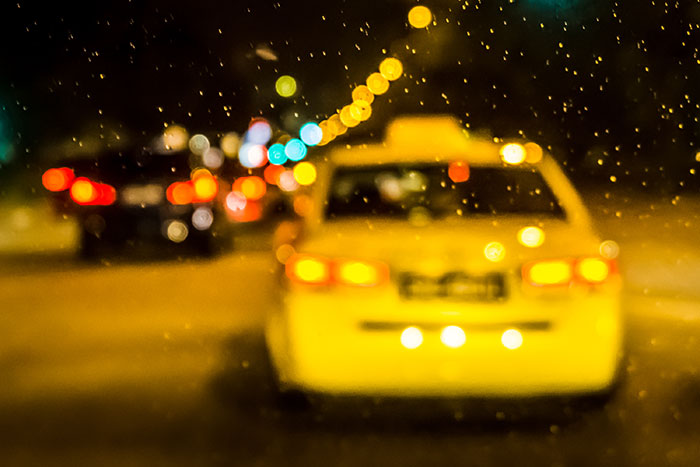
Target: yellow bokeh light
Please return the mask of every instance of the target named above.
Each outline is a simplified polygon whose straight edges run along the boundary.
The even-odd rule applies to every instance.
[[[312,163],[308,162],[301,162],[294,166],[293,171],[294,179],[301,185],[309,185],[313,184],[316,179],[317,174],[316,169]]]
[[[533,226],[528,226],[520,229],[517,235],[518,241],[524,246],[531,248],[535,248],[541,246],[544,242],[545,237],[544,233],[540,228]]]
[[[410,10],[408,14],[408,18],[409,24],[413,27],[418,29],[427,27],[432,21],[432,13],[428,7],[422,6],[415,6]]]
[[[490,242],[485,246],[484,251],[484,256],[490,261],[495,262],[499,262],[503,260],[506,253],[504,245],[499,242]]]
[[[322,137],[321,141],[316,146],[322,146],[327,144],[335,138],[335,134],[331,131],[328,120],[325,120],[318,124],[322,131]]]
[[[421,331],[416,327],[408,327],[402,332],[400,340],[403,346],[408,349],[414,349],[420,346],[423,342],[423,335]]]
[[[352,97],[353,101],[364,101],[370,106],[374,100],[374,94],[370,91],[368,87],[364,85],[358,85],[352,92]]]
[[[292,97],[296,93],[297,89],[297,85],[296,80],[292,77],[288,75],[283,75],[276,80],[275,87],[276,91],[280,96],[285,97]]]
[[[98,195],[97,191],[92,183],[88,180],[79,179],[74,182],[70,188],[70,193],[72,197],[76,202],[83,203],[88,203],[93,201],[97,199]]]
[[[197,198],[201,199],[205,199],[209,200],[215,197],[218,191],[218,184],[216,180],[213,176],[201,176],[194,179],[194,191]]]
[[[276,258],[280,263],[285,264],[289,258],[295,254],[295,248],[290,244],[285,243],[281,245],[276,249],[275,254]]]
[[[611,240],[605,240],[600,244],[599,248],[599,252],[604,258],[611,259],[615,259],[619,255],[620,249],[619,245],[615,241]]]
[[[570,282],[572,278],[572,270],[571,265],[569,262],[562,260],[554,260],[552,261],[545,261],[536,263],[529,268],[529,277],[531,282],[538,285],[551,285],[566,284]]]
[[[466,341],[466,336],[464,332],[460,327],[456,326],[447,326],[441,331],[440,338],[442,343],[446,346],[452,348],[458,348],[464,345]]]
[[[229,132],[222,137],[220,141],[220,148],[228,158],[237,157],[239,148],[241,144],[240,138],[238,134],[233,132]]]
[[[363,101],[354,101],[350,106],[350,115],[355,119],[361,122],[369,119],[371,115],[372,111],[371,106]]]
[[[526,152],[526,156],[525,160],[527,163],[534,164],[540,162],[543,156],[543,150],[538,144],[531,142],[524,144],[524,147]]]
[[[504,347],[508,349],[513,350],[517,349],[521,347],[523,343],[523,336],[518,330],[514,329],[508,329],[502,334],[501,341]]]
[[[401,77],[403,73],[403,66],[400,60],[390,57],[385,59],[380,63],[379,70],[381,75],[389,81],[393,81]]]
[[[355,126],[359,125],[360,121],[352,117],[351,110],[351,105],[346,105],[341,109],[340,116],[340,120],[342,124],[349,128],[355,127]]]
[[[500,154],[504,162],[509,164],[514,165],[520,164],[525,161],[526,157],[526,152],[525,148],[521,145],[516,143],[510,143],[503,146],[500,151]]]
[[[187,147],[189,139],[189,135],[187,131],[184,127],[177,125],[173,125],[166,128],[163,134],[163,142],[167,150],[181,151]]]
[[[602,282],[607,279],[610,273],[610,269],[606,261],[598,258],[586,258],[579,261],[576,266],[577,274],[588,282]]]
[[[342,122],[338,114],[335,114],[328,119],[328,129],[332,132],[334,136],[342,135],[347,131],[347,127]]]
[[[366,83],[369,90],[375,95],[380,95],[385,93],[389,88],[389,81],[383,76],[378,72],[373,73],[367,78]]]

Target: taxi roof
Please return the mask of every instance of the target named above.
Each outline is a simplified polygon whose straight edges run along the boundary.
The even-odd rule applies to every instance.
[[[492,140],[471,135],[454,117],[447,115],[437,115],[435,116],[406,116],[395,119],[388,125],[384,141],[380,143],[350,145],[333,149],[330,153],[331,161],[337,165],[368,165],[405,162],[436,162],[460,159],[475,165],[503,165],[499,152],[502,145]]]

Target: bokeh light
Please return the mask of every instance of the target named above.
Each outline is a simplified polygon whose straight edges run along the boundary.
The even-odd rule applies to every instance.
[[[408,16],[408,20],[410,25],[415,28],[419,29],[427,27],[432,21],[432,13],[428,7],[422,6],[415,6],[409,11]]]
[[[251,143],[244,143],[239,150],[239,161],[245,168],[253,168],[260,167],[267,162],[267,149],[264,145]]]
[[[339,114],[335,114],[328,119],[328,127],[331,132],[336,136],[344,134],[347,130],[347,126],[343,124],[340,118]]]
[[[273,185],[277,185],[279,181],[279,175],[286,170],[280,165],[274,165],[272,164],[267,166],[264,170],[263,175],[265,181],[269,184]],[[286,155],[285,158],[286,161]]]
[[[224,159],[224,154],[219,148],[211,147],[205,151],[202,157],[203,164],[208,168],[214,170],[219,168],[223,165]]]
[[[278,185],[282,191],[288,192],[292,192],[298,189],[299,185],[295,178],[292,170],[285,170],[285,172],[280,174],[279,179]]]
[[[405,328],[402,333],[400,339],[401,343],[405,348],[410,349],[415,349],[419,347],[423,342],[423,335],[421,331],[416,327],[411,327]]]
[[[207,207],[202,206],[195,209],[192,215],[192,225],[198,230],[203,231],[208,229],[212,226],[213,222],[213,213],[211,209]]]
[[[177,220],[172,220],[167,223],[166,232],[167,238],[175,243],[180,243],[184,241],[187,237],[189,233],[188,227],[184,222]]]
[[[389,81],[383,76],[378,72],[373,73],[367,78],[366,83],[369,90],[375,95],[380,95],[385,93],[389,88]]]
[[[246,206],[247,200],[243,194],[239,192],[231,192],[227,194],[225,199],[225,203],[228,210],[233,212],[243,210]]]
[[[243,194],[247,200],[257,200],[262,198],[266,194],[267,188],[266,182],[261,178],[257,176],[249,176],[247,177],[240,177],[234,182],[232,188],[234,192],[239,192]]]
[[[284,147],[285,154],[289,160],[293,161],[297,161],[302,160],[306,156],[307,152],[307,147],[300,139],[293,138],[288,141]]]
[[[599,248],[599,252],[604,258],[609,259],[613,259],[617,258],[620,252],[620,248],[616,241],[610,240],[605,240],[600,244]]]
[[[464,345],[466,341],[466,336],[464,332],[460,327],[451,325],[446,327],[441,331],[440,338],[442,343],[446,346],[452,348],[458,348]]]
[[[93,183],[88,179],[84,177],[78,177],[73,183],[70,188],[70,196],[77,204],[88,204],[97,200],[99,193]]]
[[[69,168],[63,167],[61,168],[52,168],[47,170],[42,176],[42,184],[48,191],[57,192],[65,190],[69,188],[74,178],[74,172]]]
[[[340,120],[345,127],[351,128],[359,125],[360,121],[354,118],[351,113],[351,105],[346,105],[341,109],[340,116]]]
[[[543,157],[543,151],[541,147],[537,144],[533,142],[527,142],[524,146],[526,152],[526,156],[525,160],[527,163],[534,164],[540,162]]]
[[[313,122],[308,122],[301,127],[300,132],[300,137],[303,142],[308,146],[315,146],[322,140],[323,136],[323,132],[320,126]]]
[[[296,93],[297,89],[297,84],[295,79],[291,76],[287,75],[283,75],[276,80],[275,87],[276,92],[282,97],[292,97]]]
[[[499,242],[495,241],[487,244],[484,249],[484,255],[489,261],[496,262],[501,262],[504,258],[506,253],[504,245]]]
[[[205,135],[201,134],[195,134],[190,138],[189,143],[189,147],[191,152],[197,155],[203,155],[206,150],[210,148],[210,143],[208,139]]]
[[[288,159],[285,153],[285,146],[279,143],[275,143],[269,147],[268,152],[268,158],[270,163],[276,165],[281,165],[285,163]]]
[[[218,183],[215,177],[214,177],[207,171],[198,171],[193,177],[193,182],[195,201],[204,202],[208,202],[215,198],[218,192]]]
[[[526,152],[525,148],[521,145],[516,143],[509,143],[501,147],[500,153],[502,160],[508,164],[516,165],[520,164],[525,161],[526,157]]]
[[[605,260],[598,258],[585,258],[577,262],[576,267],[576,271],[578,276],[588,282],[593,283],[600,283],[606,280],[610,274],[610,269],[607,262]]]
[[[519,230],[517,234],[518,242],[524,246],[531,248],[535,248],[540,246],[544,243],[545,235],[543,231],[539,228],[535,226],[528,226]]]
[[[502,334],[501,341],[504,347],[511,350],[514,350],[522,346],[523,342],[523,336],[518,330],[514,329],[508,329]]]
[[[354,101],[350,106],[350,116],[356,120],[360,121],[360,122],[368,120],[371,117],[372,109],[370,105],[363,101]]]
[[[403,66],[400,60],[390,57],[385,59],[380,63],[379,70],[381,75],[389,81],[393,81],[401,77],[403,73]]]
[[[465,182],[469,179],[470,173],[469,165],[463,161],[456,161],[450,163],[448,167],[448,175],[451,180],[455,183],[460,183]]]
[[[359,85],[353,89],[352,93],[352,97],[353,101],[362,101],[369,105],[373,104],[374,98],[374,94],[370,91],[368,87],[364,85]]]
[[[163,142],[166,149],[170,150],[179,151],[183,150],[187,147],[189,135],[187,131],[184,127],[177,125],[171,125],[164,130],[163,137]]]
[[[309,162],[302,162],[294,166],[293,171],[295,180],[301,185],[307,186],[312,184],[316,181],[317,173],[315,166]]]
[[[237,133],[233,132],[229,132],[222,137],[220,141],[220,147],[221,149],[227,157],[235,157],[238,153],[241,143],[241,138]]]
[[[266,121],[262,119],[258,119],[253,121],[250,125],[246,134],[246,141],[256,144],[263,145],[267,144],[270,139],[272,135],[272,130],[270,124]]]

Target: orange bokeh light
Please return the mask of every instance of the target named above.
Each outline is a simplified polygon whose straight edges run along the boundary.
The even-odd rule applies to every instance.
[[[448,169],[448,175],[451,180],[455,183],[459,183],[467,181],[469,179],[470,173],[469,165],[463,161],[456,161],[449,164]]]
[[[69,188],[74,178],[74,174],[72,170],[63,166],[62,168],[52,168],[47,170],[42,176],[42,185],[48,190],[54,192],[62,191]]]

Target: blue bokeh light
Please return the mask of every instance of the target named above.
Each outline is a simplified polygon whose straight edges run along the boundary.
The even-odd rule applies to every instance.
[[[289,159],[285,153],[285,146],[279,143],[275,143],[269,147],[268,152],[268,158],[270,163],[274,165],[283,165]]]
[[[300,137],[303,142],[308,146],[315,146],[322,140],[323,136],[323,132],[319,125],[313,122],[308,122],[301,127],[300,132]]]
[[[284,151],[289,160],[296,161],[300,161],[305,157],[307,152],[307,148],[305,144],[299,139],[294,138],[287,142],[285,146]]]

